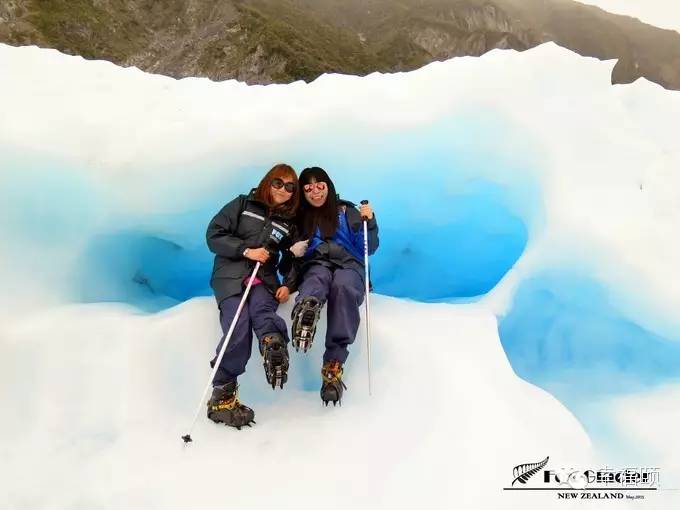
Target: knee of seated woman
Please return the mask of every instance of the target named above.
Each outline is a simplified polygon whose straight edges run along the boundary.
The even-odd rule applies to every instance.
[[[355,271],[351,269],[337,269],[333,275],[332,285],[338,286],[351,287],[363,287],[363,278]]]
[[[339,294],[344,295],[351,296],[358,299],[362,297],[364,292],[363,284],[359,280],[359,284],[352,281],[346,282],[334,280],[331,284],[330,290],[332,294],[337,295]]]

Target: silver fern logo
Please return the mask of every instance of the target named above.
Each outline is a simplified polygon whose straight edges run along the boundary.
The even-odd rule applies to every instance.
[[[513,468],[513,481],[511,485],[512,487],[517,482],[522,484],[526,484],[528,479],[543,469],[547,464],[549,459],[548,455],[544,460],[535,463],[531,463],[521,464]]]
[[[644,491],[655,491],[659,489],[659,468],[653,467],[629,467],[622,469],[611,468],[606,466],[598,469],[584,469],[558,467],[551,469],[546,469],[549,460],[548,456],[541,461],[516,465],[513,469],[513,479],[511,487],[503,487],[507,491],[555,491],[557,499],[597,499],[640,500],[645,499]]]

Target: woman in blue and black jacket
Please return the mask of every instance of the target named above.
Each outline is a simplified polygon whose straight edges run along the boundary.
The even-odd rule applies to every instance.
[[[332,181],[323,168],[311,167],[304,170],[298,179],[303,192],[297,221],[301,238],[309,241],[299,265],[300,269],[299,291],[293,313],[293,345],[306,351],[313,339],[321,308],[327,303],[327,330],[323,360],[321,397],[324,402],[340,402],[345,385],[342,381],[342,368],[349,354],[348,347],[355,339],[360,321],[360,306],[364,300],[365,284],[363,218],[367,219],[369,256],[375,252],[379,244],[377,223],[370,205],[366,204],[357,209],[354,203],[339,199]]]

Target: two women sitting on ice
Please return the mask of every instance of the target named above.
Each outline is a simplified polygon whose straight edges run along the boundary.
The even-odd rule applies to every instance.
[[[365,286],[364,250],[373,255],[378,246],[378,228],[371,206],[363,203],[358,211],[354,204],[340,199],[330,178],[322,168],[314,167],[305,169],[298,178],[291,166],[280,164],[272,168],[248,195],[240,195],[223,207],[210,223],[207,230],[207,244],[215,256],[211,283],[218,305],[223,333],[210,366],[218,364],[213,381],[213,392],[208,404],[208,418],[239,428],[254,422],[254,411],[238,401],[237,394],[237,377],[244,373],[251,351],[253,330],[257,337],[267,382],[281,388],[287,379],[289,337],[285,321],[276,312],[279,304],[287,301],[291,293],[298,291],[292,317],[292,346],[306,352],[311,345],[322,307],[327,303],[327,328],[320,395],[324,403],[341,401],[345,385],[342,380],[343,366],[348,356],[348,346],[355,340],[360,320],[359,308],[364,300]],[[231,328],[231,334],[221,360],[219,354]],[[364,243],[363,221],[367,222],[367,244]]]

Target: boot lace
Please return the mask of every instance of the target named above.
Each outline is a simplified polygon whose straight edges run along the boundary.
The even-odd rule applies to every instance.
[[[347,388],[342,379],[343,371],[342,364],[338,361],[332,361],[324,364],[321,373],[324,383],[329,384],[336,383],[340,383],[346,390]]]

